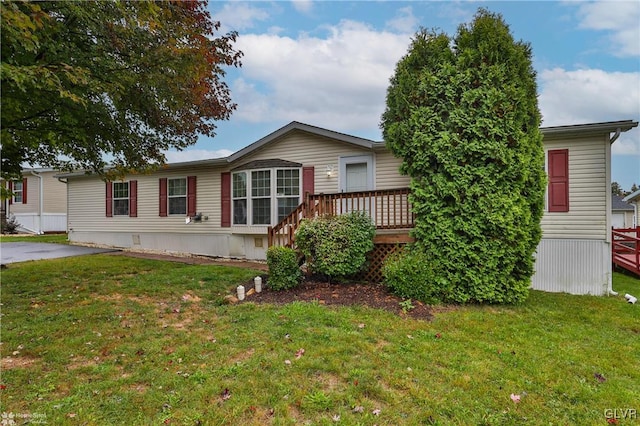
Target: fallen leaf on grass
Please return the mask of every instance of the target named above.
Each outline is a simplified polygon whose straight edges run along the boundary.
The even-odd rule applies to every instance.
[[[225,388],[221,395],[221,399],[224,401],[230,399],[231,395],[231,394],[228,388]]]
[[[594,373],[594,377],[601,383],[605,382],[606,380],[606,379],[602,374],[598,373]]]

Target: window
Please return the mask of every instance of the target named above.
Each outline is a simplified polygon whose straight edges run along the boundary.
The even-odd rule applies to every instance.
[[[129,216],[129,182],[113,182],[113,215],[124,216]]]
[[[16,203],[23,203],[23,181],[14,181],[13,184],[13,202]]]
[[[246,172],[242,172],[233,174],[232,188],[233,206],[233,224],[247,224],[247,183]]]
[[[255,225],[269,225],[271,222],[271,191],[270,170],[266,170],[262,171],[255,171],[251,172],[252,218],[252,223]]]
[[[290,170],[277,170],[277,183],[276,187],[278,222],[279,222],[289,215],[299,204],[300,188],[300,172],[297,168]]]
[[[187,183],[186,178],[179,178],[175,179],[168,179],[168,213],[171,215],[186,215],[187,211]]]
[[[232,174],[232,197],[233,225],[270,225],[278,222],[284,218],[299,205],[301,189],[300,169],[265,169],[261,170],[241,171]]]

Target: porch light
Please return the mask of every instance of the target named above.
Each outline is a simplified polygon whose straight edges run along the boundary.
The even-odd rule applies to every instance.
[[[327,165],[326,168],[327,177],[331,177],[333,173],[334,169],[333,165]]]

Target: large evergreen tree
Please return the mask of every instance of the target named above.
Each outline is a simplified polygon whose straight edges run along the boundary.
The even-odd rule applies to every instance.
[[[411,177],[411,200],[416,216],[416,248],[428,253],[437,272],[436,286],[447,301],[468,302],[513,303],[526,299],[534,264],[533,254],[541,237],[540,219],[543,213],[545,181],[542,135],[539,129],[541,118],[537,102],[535,73],[532,67],[530,45],[513,39],[508,26],[500,15],[480,9],[470,24],[460,26],[455,37],[422,30],[415,35],[408,52],[398,63],[387,94],[387,107],[382,117],[381,125],[387,146],[404,161],[400,170]]]
[[[212,20],[205,1],[55,1],[37,2],[8,0],[1,3],[1,75],[2,93],[1,130],[2,178],[18,177],[23,164],[67,168],[81,168],[101,173],[107,161],[120,170],[144,168],[165,161],[163,151],[170,148],[182,149],[196,142],[198,135],[214,135],[216,120],[227,119],[234,108],[227,85],[223,80],[225,66],[239,66],[241,53],[233,48],[237,33],[218,34],[220,23]]]

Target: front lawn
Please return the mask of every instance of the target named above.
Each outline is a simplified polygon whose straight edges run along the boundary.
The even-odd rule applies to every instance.
[[[625,291],[640,297],[640,280],[615,273],[613,287],[622,293],[616,297],[593,297],[533,292],[526,303],[518,307],[492,306],[439,307],[432,322],[405,319],[389,312],[359,307],[329,307],[319,303],[296,303],[280,306],[254,304],[224,305],[221,299],[235,286],[252,278],[259,271],[217,266],[199,266],[104,255],[13,264],[2,272],[2,365],[0,413],[56,424],[292,425],[297,424],[393,425],[406,424],[581,424],[607,424],[607,417],[618,417],[618,424],[634,424],[629,409],[640,411],[640,304],[630,305],[622,299]]]

